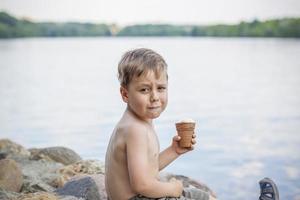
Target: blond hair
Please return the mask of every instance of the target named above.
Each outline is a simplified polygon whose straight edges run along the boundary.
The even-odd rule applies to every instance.
[[[154,51],[150,49],[144,48],[139,48],[137,49],[136,49],[125,52],[120,61],[118,65],[118,78],[120,82],[121,85],[127,87],[131,81],[134,77],[138,77],[142,75],[144,75],[150,71],[154,72],[156,77],[159,77],[163,71],[167,77],[167,65],[163,57]]]

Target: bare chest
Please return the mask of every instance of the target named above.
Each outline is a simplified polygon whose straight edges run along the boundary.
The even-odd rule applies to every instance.
[[[149,135],[148,140],[148,151],[149,161],[154,162],[152,163],[157,163],[158,161],[158,160],[160,149],[159,141],[157,135],[154,133],[153,133]]]

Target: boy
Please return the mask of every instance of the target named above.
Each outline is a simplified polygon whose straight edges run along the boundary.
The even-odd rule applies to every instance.
[[[152,121],[156,118],[163,112],[167,105],[168,99],[168,84],[167,65],[163,58],[155,52],[149,49],[142,48],[126,52],[123,56],[118,66],[118,77],[121,85],[120,91],[123,101],[128,105],[121,119],[116,126],[111,137],[106,153],[105,170],[106,174],[105,183],[109,200],[148,199],[187,199],[181,195],[186,192],[190,198],[197,199],[213,199],[208,194],[203,191],[199,190],[197,195],[183,190],[183,186],[181,181],[173,179],[169,182],[164,182],[160,181],[158,176],[160,171],[181,155],[189,151],[193,150],[193,146],[190,148],[180,148],[178,144],[180,137],[175,135],[170,146],[160,153],[159,142]],[[196,143],[194,138],[192,144]]]

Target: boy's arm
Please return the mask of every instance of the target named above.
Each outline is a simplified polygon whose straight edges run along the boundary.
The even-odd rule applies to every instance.
[[[167,148],[159,154],[159,169],[160,171],[170,164],[173,161],[180,156],[176,153],[171,146]]]
[[[128,130],[126,141],[127,157],[129,177],[130,181],[131,187],[135,193],[151,198],[156,198],[169,196],[170,197],[177,197],[181,195],[182,191],[182,184],[180,181],[164,182],[160,182],[152,173],[153,169],[150,169],[151,163],[149,163],[148,154],[148,141],[147,130],[142,128],[132,128],[132,130]]]
[[[170,146],[163,151],[159,154],[159,170],[161,170],[163,169],[182,154],[183,154],[194,149],[194,147],[193,145],[196,144],[196,140],[195,139],[196,135],[194,134],[193,136],[192,145],[190,148],[182,148],[179,146],[180,136],[174,136],[172,142],[171,146]]]

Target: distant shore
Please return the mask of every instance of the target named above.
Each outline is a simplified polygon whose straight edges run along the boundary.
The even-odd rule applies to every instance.
[[[50,22],[36,22],[26,19],[19,19],[5,12],[0,12],[0,38],[11,38],[34,37],[124,37],[122,36],[131,37],[195,37],[269,37],[292,38],[300,38],[300,17],[292,18],[273,19],[262,21],[255,20],[248,22],[243,21],[237,24],[231,25],[222,24],[208,25],[182,25],[160,24],[138,24],[129,26],[121,27],[115,24],[104,24],[69,22],[62,23]]]

